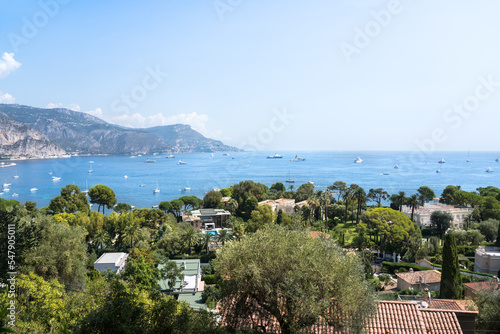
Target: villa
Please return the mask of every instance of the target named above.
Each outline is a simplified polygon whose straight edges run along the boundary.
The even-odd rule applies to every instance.
[[[258,203],[259,206],[266,205],[270,205],[273,210],[276,213],[281,209],[283,212],[289,215],[293,213],[294,212],[294,208],[296,204],[294,199],[288,199],[282,198],[280,199],[272,200],[268,200],[262,201]]]
[[[218,229],[222,228],[222,223],[230,218],[231,214],[229,211],[222,209],[200,209],[198,210],[194,210],[187,214],[183,214],[182,218],[184,222],[188,222],[194,227],[198,229],[211,230]]]
[[[492,274],[498,274],[500,267],[500,247],[481,246],[476,249],[475,253],[475,257],[474,268],[476,272],[480,272]]]
[[[419,291],[422,291],[426,288],[430,290],[440,290],[441,274],[438,270],[413,271],[411,268],[409,272],[401,273],[397,273],[397,288],[401,290],[411,289]]]
[[[467,217],[473,210],[472,208],[458,207],[450,205],[439,203],[435,201],[431,203],[426,203],[422,206],[414,210],[414,217],[415,221],[419,227],[424,228],[428,228],[431,226],[431,222],[430,218],[432,213],[436,211],[446,212],[451,214],[453,216],[453,220],[451,224],[451,228],[463,228],[466,222]],[[401,211],[409,217],[411,217],[412,210],[410,206],[403,206]]]
[[[125,253],[120,253],[105,253],[100,256],[94,263],[94,268],[100,271],[100,272],[104,272],[108,270],[108,269],[112,272],[120,273],[124,268],[129,254]]]

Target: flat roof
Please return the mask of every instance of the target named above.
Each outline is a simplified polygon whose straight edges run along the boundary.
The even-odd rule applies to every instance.
[[[183,266],[184,261],[186,265],[182,272],[185,276],[184,280],[188,283],[188,286],[184,287],[185,289],[194,288],[192,285],[197,283],[193,279],[186,276],[195,276],[199,274],[200,259],[182,259],[178,260],[169,260],[175,263],[179,267]],[[167,280],[161,280],[157,283],[159,283],[161,290],[169,290]],[[177,278],[173,288],[175,290],[180,290],[182,286],[182,281]],[[158,266],[158,269],[162,269],[164,267],[163,263]]]
[[[191,308],[196,309],[201,309],[206,310],[207,308],[206,303],[205,305],[202,301],[202,292],[197,292],[194,294],[183,294],[179,295],[178,300],[181,301],[185,301],[189,304]]]
[[[129,257],[127,253],[119,252],[115,252],[117,253],[105,253],[100,256],[94,263],[94,264],[101,263],[111,263],[115,264],[121,259],[125,256],[125,257]]]

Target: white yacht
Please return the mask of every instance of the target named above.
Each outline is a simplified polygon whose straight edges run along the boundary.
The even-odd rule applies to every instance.
[[[57,181],[61,180],[61,177],[52,176],[52,181]]]
[[[34,187],[35,188],[31,188],[30,191],[30,192],[34,192],[38,191],[38,189]]]
[[[156,160],[153,160],[148,158],[146,161],[143,162],[147,163],[156,163]]]
[[[229,156],[229,154],[227,153],[223,153],[223,156]]]
[[[436,173],[441,173],[442,172],[439,168],[438,170],[437,168]]]
[[[127,179],[128,179],[128,175],[124,175],[124,178]]]
[[[292,161],[304,161],[307,159],[300,157],[297,156],[297,155],[293,158],[289,160]]]
[[[12,177],[15,179],[19,178],[19,176],[16,170],[16,174]]]
[[[141,187],[145,187],[145,185],[146,184],[142,183],[138,186]]]
[[[313,185],[314,185],[314,182],[313,181],[309,181],[306,183]]]
[[[160,193],[160,189],[158,185],[158,181],[157,183],[157,186],[156,187],[153,191],[154,194],[159,193]]]
[[[169,155],[167,155],[166,158],[168,159],[175,158],[175,156],[171,154]]]
[[[188,186],[186,186],[185,188],[184,186],[184,191],[189,191],[192,189]]]
[[[486,170],[486,172],[491,173],[489,172],[494,172],[494,170],[490,167],[489,166]]]
[[[7,188],[12,185],[9,183],[4,183],[3,186],[5,188]]]
[[[17,193],[13,193],[12,196],[13,197],[18,197],[18,194]]]
[[[442,158],[437,162],[442,164],[443,163],[445,163],[445,162],[444,158]]]
[[[214,153],[211,153],[210,157],[213,157],[214,155]]]
[[[385,172],[384,171],[383,175],[389,175],[389,173]]]
[[[394,167],[394,169],[399,169],[399,167],[397,163]]]
[[[276,153],[273,155],[267,156],[267,159],[275,159],[282,158],[282,156]]]
[[[183,161],[184,160],[179,160],[178,164],[180,165],[184,165],[188,163]]]
[[[363,162],[363,160],[359,157],[357,157],[354,161],[354,163],[358,163],[358,164]]]
[[[89,173],[93,173],[92,166],[89,166],[88,174]]]

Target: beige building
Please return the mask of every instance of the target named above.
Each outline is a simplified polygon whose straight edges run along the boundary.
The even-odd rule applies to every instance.
[[[419,291],[423,291],[426,287],[430,290],[440,290],[441,273],[436,270],[414,271],[411,268],[410,271],[405,273],[397,273],[397,288],[401,290],[411,289]]]
[[[258,203],[259,206],[264,205],[268,205],[272,207],[273,211],[277,213],[280,209],[285,213],[289,215],[293,213],[294,212],[294,208],[296,204],[294,199],[290,199],[280,198],[282,199],[272,200],[268,200],[262,201]]]
[[[188,222],[194,227],[198,229],[209,230],[218,229],[222,228],[222,224],[231,217],[231,213],[229,211],[222,209],[200,209],[198,210],[194,210],[189,213],[184,213],[182,218],[184,222]]]
[[[467,216],[474,210],[471,208],[456,207],[454,206],[440,203],[436,202],[426,203],[422,206],[418,208],[414,211],[414,219],[418,226],[424,228],[428,228],[431,226],[431,222],[430,218],[432,213],[436,211],[447,212],[453,216],[453,220],[451,224],[451,228],[463,228],[466,222]],[[411,218],[411,207],[407,206],[403,206],[401,211]]]
[[[492,274],[497,275],[500,269],[500,247],[481,246],[476,249],[475,254],[475,260],[474,267],[476,272],[480,272]]]

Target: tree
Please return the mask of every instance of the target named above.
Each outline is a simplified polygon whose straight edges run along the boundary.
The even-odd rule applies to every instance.
[[[443,236],[445,232],[449,229],[453,220],[453,216],[450,213],[446,212],[439,211],[435,211],[431,213],[430,222],[431,220],[431,226],[435,227],[440,234],[441,238]]]
[[[333,185],[329,186],[328,185],[328,189],[333,191],[333,192],[337,194],[337,202],[342,198],[344,197],[344,193],[347,188],[346,183],[342,181],[335,181]]]
[[[167,281],[167,282],[168,287],[171,291],[174,287],[177,279],[184,280],[183,268],[177,266],[177,264],[173,261],[167,261],[161,265],[161,269],[159,270],[160,274],[160,278]]]
[[[171,202],[165,201],[160,202],[160,203],[158,208],[166,213],[170,212],[172,208],[172,207],[170,203]]]
[[[222,198],[222,194],[218,191],[214,190],[211,190],[204,196],[203,201],[203,206],[206,208],[216,208],[220,203]]]
[[[269,189],[266,185],[249,180],[246,180],[232,186],[233,187],[232,194],[232,198],[238,201],[238,203],[240,206],[245,199],[249,197],[256,197],[257,201],[261,201],[265,200]]]
[[[476,331],[480,333],[480,332],[484,331],[485,332],[496,333],[500,332],[500,290],[496,289],[496,286],[492,284],[491,288],[487,289],[483,289],[477,292],[475,302],[478,308],[479,312],[476,325]]]
[[[458,186],[448,185],[443,191],[440,198],[439,202],[442,203],[451,205],[454,204],[454,196],[456,192],[461,190],[461,186]]]
[[[220,284],[222,297],[220,304],[223,321],[231,328],[236,329],[243,325],[241,321],[246,321],[256,316],[263,320],[263,326],[278,326],[281,334],[288,334],[306,331],[323,320],[332,327],[355,332],[360,331],[366,320],[375,310],[374,295],[363,273],[363,266],[360,257],[346,254],[333,240],[324,238],[312,238],[308,232],[293,231],[282,228],[260,230],[238,242],[233,242],[222,249],[214,261],[214,267],[217,274],[224,278]]]
[[[322,212],[323,216],[322,215],[322,220],[328,220],[328,208],[332,200],[332,192],[328,189],[324,191],[319,195],[320,204],[322,208]]]
[[[500,223],[499,225],[497,235],[497,236],[495,244],[496,247],[500,247]]]
[[[285,192],[286,190],[286,188],[284,184],[280,182],[278,182],[274,184],[270,187],[271,192],[276,192],[280,193],[281,192]]]
[[[460,299],[461,295],[462,284],[455,239],[454,234],[447,234],[444,239],[442,273],[440,287],[440,298],[447,299]]]
[[[231,212],[233,215],[238,208],[238,203],[235,199],[231,198],[227,203],[226,206],[227,210]]]
[[[170,202],[170,208],[169,212],[173,213],[179,221],[181,219],[182,215],[182,209],[184,205],[183,201],[182,201],[179,199],[175,199],[171,201]]]
[[[427,186],[421,186],[421,187],[417,189],[418,197],[421,206],[423,206],[425,202],[429,202],[433,200],[436,196],[433,190]]]
[[[194,246],[199,245],[201,241],[203,236],[201,231],[192,227],[188,227],[184,232],[182,235],[182,239],[187,246],[188,246],[189,254],[191,254],[192,250],[192,246]]]
[[[378,207],[380,207],[383,200],[387,200],[389,198],[389,194],[381,188],[376,188],[378,189],[370,189],[368,195],[367,194],[367,199],[371,201],[376,202]]]
[[[65,212],[70,213],[81,212],[88,213],[89,209],[89,206],[86,195],[85,193],[81,192],[79,187],[73,184],[69,184],[64,187],[60,190],[60,195],[53,198],[50,202],[48,208],[52,213],[63,213]]]
[[[480,222],[477,226],[477,227],[482,235],[484,235],[486,241],[488,242],[492,242],[496,240],[497,236],[498,228],[500,224],[499,220],[489,219],[488,220]]]
[[[227,230],[223,229],[225,230],[219,230],[219,232],[217,236],[216,235],[217,241],[222,243],[222,246],[224,246],[226,242],[230,241],[234,239],[233,235]]]
[[[179,198],[184,204],[184,211],[188,211],[199,208],[203,203],[204,205],[204,201],[195,196],[183,196]]]
[[[295,193],[295,197],[296,202],[300,202],[308,199],[313,195],[314,191],[314,185],[310,183],[306,183],[299,186],[299,187]]]
[[[89,189],[88,194],[90,198],[90,202],[94,204],[98,204],[98,210],[99,212],[102,206],[103,215],[105,207],[109,209],[115,205],[117,201],[116,196],[113,190],[107,186],[99,184]]]
[[[402,206],[407,204],[407,202],[408,198],[406,196],[404,191],[400,191],[397,196],[397,202],[399,206],[399,211],[402,211]]]
[[[273,224],[274,220],[274,216],[273,209],[268,205],[260,205],[256,209],[252,211],[251,216],[247,224],[246,230],[249,232],[254,232],[266,226]]]
[[[118,213],[127,212],[131,210],[132,210],[132,208],[129,204],[125,203],[117,203],[113,208],[114,211]]]
[[[388,208],[374,208],[364,212],[363,221],[367,224],[369,228],[376,229],[382,236],[380,243],[380,250],[385,250],[390,249],[397,250],[401,253],[402,247],[409,242],[410,238],[422,238],[419,235],[420,231],[416,226],[404,213]]]
[[[407,203],[411,209],[411,220],[414,221],[414,212],[419,206],[420,202],[416,194],[415,194],[408,198],[408,199]]]
[[[366,204],[367,197],[365,192],[363,188],[361,187],[357,187],[354,191],[354,196],[357,200],[357,206],[356,219],[356,223],[359,224],[359,221],[361,213],[363,208]]]

